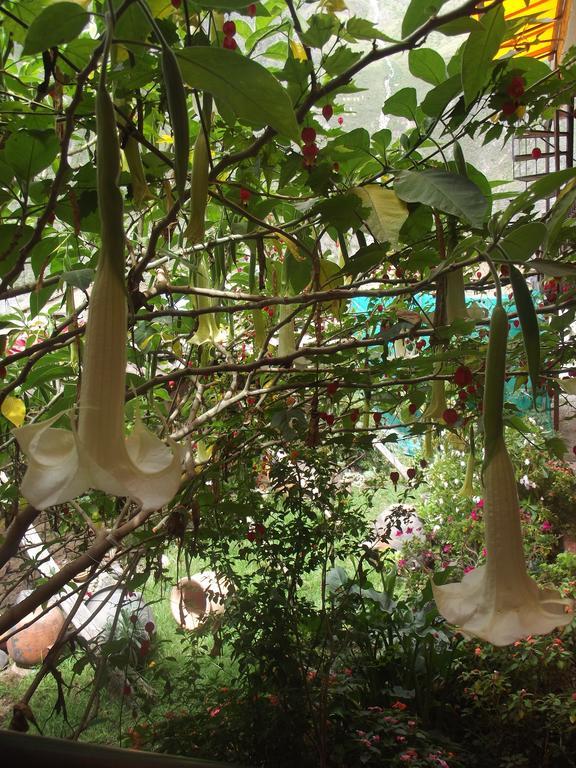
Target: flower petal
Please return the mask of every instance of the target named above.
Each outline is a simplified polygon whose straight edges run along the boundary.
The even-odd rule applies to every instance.
[[[37,509],[42,510],[53,505],[63,503],[80,495],[90,487],[90,474],[81,463],[74,433],[58,428],[51,428],[51,424],[61,417],[61,413],[57,416],[42,423],[26,425],[13,432],[28,461],[28,468],[22,481],[20,491],[29,503]]]
[[[541,589],[528,575],[521,585],[516,583],[514,590],[505,591],[501,589],[494,596],[494,587],[488,585],[488,574],[485,566],[481,566],[465,574],[461,582],[433,586],[434,597],[440,613],[463,634],[479,638],[498,646],[507,645],[532,634],[545,634],[557,627],[567,625],[573,617],[564,611],[571,601],[561,599],[555,590]]]

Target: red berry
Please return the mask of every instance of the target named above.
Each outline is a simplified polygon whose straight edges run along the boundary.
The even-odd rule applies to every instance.
[[[476,276],[479,280],[482,276],[482,272],[478,271],[476,272]]]
[[[410,403],[408,407],[408,409],[409,413],[413,415],[417,411],[418,407],[416,403]]]
[[[382,413],[380,412],[375,412],[372,414],[374,422],[377,426],[381,423],[382,417]]]
[[[339,125],[342,125],[344,121],[343,117],[341,116],[339,116],[337,121]]]
[[[504,116],[510,116],[514,114],[516,110],[516,106],[514,102],[508,101],[503,104],[502,108],[502,112]]]
[[[318,154],[319,150],[318,146],[314,143],[310,143],[305,145],[302,150],[302,152],[305,158],[315,158]]]
[[[136,613],[132,613],[129,619],[131,623],[135,625],[138,621],[138,617],[137,617]]]
[[[255,531],[251,530],[249,530],[246,535],[246,537],[250,542],[254,542],[256,538],[256,536]]]
[[[404,274],[404,270],[400,267],[397,267],[395,270],[395,274],[397,278],[401,279],[402,278]]]
[[[243,204],[248,203],[251,197],[251,193],[248,189],[242,188],[240,190],[240,199]]]
[[[513,99],[518,99],[524,94],[525,90],[525,82],[523,77],[519,76],[514,76],[511,80],[505,92]]]
[[[322,114],[325,120],[329,121],[333,115],[333,109],[332,105],[328,104],[327,104],[323,106],[322,110]]]
[[[230,50],[234,50],[237,48],[237,44],[236,40],[232,37],[224,37],[223,42],[223,47],[226,49]]]
[[[349,415],[350,419],[353,424],[357,422],[360,416],[360,413],[358,409],[354,409],[350,411]]]
[[[425,459],[421,459],[420,461],[420,465],[423,469],[427,467],[428,465],[427,461]]]
[[[467,399],[467,394],[466,390],[461,390],[458,394],[459,399],[462,400],[462,401]]]
[[[334,414],[325,414],[325,415],[324,419],[328,426],[332,426],[335,422],[335,418]]]
[[[172,6],[176,9],[179,9],[181,5],[181,1],[183,0],[171,0],[171,2]]]
[[[396,486],[400,478],[400,474],[396,471],[392,471],[389,476],[392,483]]]
[[[155,630],[155,626],[154,622],[150,621],[148,621],[145,625],[144,629],[148,634],[152,634]]]
[[[234,36],[236,33],[236,26],[233,20],[226,20],[223,25],[222,30],[225,36],[230,37]]]
[[[257,11],[257,7],[255,3],[251,3],[247,8],[247,12],[250,17],[254,17],[256,15]]]
[[[452,408],[447,408],[443,413],[442,417],[446,424],[451,425],[455,424],[458,420],[459,416],[456,410]]]
[[[540,148],[536,147],[535,146],[532,150],[531,154],[532,158],[536,160],[540,158],[542,156],[542,152]]]
[[[126,696],[130,696],[132,692],[132,691],[131,687],[129,683],[125,683],[123,689],[123,694]]]
[[[409,479],[414,479],[417,473],[415,468],[412,467],[407,469],[407,475]]]
[[[513,322],[515,328],[518,328],[520,324],[519,320],[517,319],[516,318]]]
[[[337,392],[338,388],[338,382],[331,382],[327,384],[327,392],[329,396],[332,396]]]
[[[459,366],[455,371],[453,379],[454,383],[461,387],[465,386],[471,383],[473,376],[472,371],[466,366]]]
[[[255,526],[255,532],[258,538],[263,538],[264,534],[265,534],[266,530],[265,526],[261,523],[256,523]]]
[[[312,127],[308,126],[303,128],[301,132],[301,138],[304,144],[311,144],[315,142],[316,136],[316,130]]]
[[[376,308],[376,309],[378,312],[382,312],[384,308],[382,304],[378,304]]]
[[[475,385],[471,385],[467,387],[466,390],[468,394],[474,394],[476,391],[476,387]]]

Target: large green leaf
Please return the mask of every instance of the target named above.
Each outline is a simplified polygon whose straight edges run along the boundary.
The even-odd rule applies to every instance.
[[[398,90],[385,101],[382,110],[385,115],[390,114],[406,118],[418,123],[422,116],[422,112],[417,103],[417,96],[415,88],[409,87]]]
[[[412,75],[433,85],[438,85],[446,79],[446,66],[443,58],[438,52],[433,49],[427,48],[417,48],[409,51],[409,68]]]
[[[244,120],[252,124],[267,124],[282,135],[299,141],[299,130],[291,101],[286,91],[275,77],[264,67],[252,60],[233,51],[217,48],[199,46],[176,51],[184,79],[191,87],[206,91],[214,95],[232,110],[238,119]]]
[[[533,183],[528,189],[517,196],[500,215],[499,224],[501,227],[506,225],[514,216],[523,211],[527,211],[533,206],[536,201],[549,197],[564,184],[576,176],[576,168],[567,168],[560,171],[550,173]]]
[[[397,244],[400,231],[408,216],[408,209],[405,203],[400,200],[394,191],[377,184],[369,184],[362,187],[356,187],[353,191],[360,199],[364,208],[368,209],[370,212],[366,221],[367,225],[375,239],[381,242],[387,241],[393,245]]]
[[[530,222],[530,223],[517,227],[510,232],[500,241],[499,246],[503,249],[510,260],[514,262],[524,261],[530,257],[541,245],[546,237],[547,231],[546,225],[541,222]]]
[[[466,105],[470,104],[476,97],[486,82],[491,72],[491,63],[501,44],[506,30],[503,5],[499,5],[487,13],[481,20],[481,25],[479,29],[471,33],[464,47],[462,58],[462,83]]]
[[[425,23],[432,17],[437,15],[440,9],[447,0],[411,0],[402,22],[402,37],[405,38]]]
[[[446,213],[452,214],[464,220],[474,227],[481,227],[485,218],[487,207],[487,201],[478,187],[469,180],[457,174],[435,169],[428,169],[421,172],[409,171],[400,172],[396,177],[395,189],[399,197],[406,202],[416,202],[423,203]]]
[[[59,2],[44,9],[34,20],[28,30],[24,45],[23,55],[30,55],[40,53],[52,47],[57,46],[75,39],[82,31],[89,21],[90,14],[75,2]]]
[[[4,152],[4,159],[20,179],[30,179],[50,165],[57,156],[59,149],[59,143],[54,131],[20,130],[10,135],[5,145]]]
[[[461,78],[459,75],[454,75],[430,90],[421,103],[421,109],[427,116],[436,117],[440,116],[449,103],[459,95],[462,89]]]

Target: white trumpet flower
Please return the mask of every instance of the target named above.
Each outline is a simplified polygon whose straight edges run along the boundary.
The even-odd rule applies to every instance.
[[[566,625],[571,621],[570,600],[562,599],[556,590],[539,587],[528,574],[524,556],[518,497],[514,471],[502,436],[498,442],[484,474],[485,489],[484,508],[485,537],[487,553],[486,564],[465,574],[461,582],[433,586],[435,600],[440,614],[466,635],[477,637],[498,646],[510,644],[529,635],[549,633],[554,628]]]
[[[117,185],[120,157],[114,112],[110,98],[101,84],[97,98],[98,146],[98,189],[102,228],[102,246],[90,301],[86,331],[77,428],[73,421],[71,431],[51,427],[60,415],[45,422],[27,425],[13,432],[28,461],[28,466],[21,485],[21,494],[38,510],[69,501],[92,488],[115,496],[130,497],[146,511],[161,507],[170,501],[179,488],[181,477],[181,461],[179,447],[171,441],[169,447],[145,429],[139,418],[131,435],[125,438],[124,417],[126,366],[127,301],[124,278],[124,236],[122,216],[122,199]]]

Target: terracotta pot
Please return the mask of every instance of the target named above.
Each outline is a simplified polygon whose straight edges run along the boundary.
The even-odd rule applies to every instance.
[[[223,580],[218,578],[215,573],[208,571],[196,574],[190,578],[182,578],[176,586],[172,588],[170,596],[171,611],[176,622],[182,627],[189,630],[196,629],[202,620],[209,614],[220,614],[224,612],[223,599],[227,596],[228,590]]]
[[[55,607],[28,627],[21,630],[7,640],[7,650],[9,655],[18,666],[26,668],[41,664],[57,638],[64,623],[64,615],[60,608]],[[44,609],[38,608],[34,613],[24,618],[17,626],[26,624],[35,616],[39,616]]]

